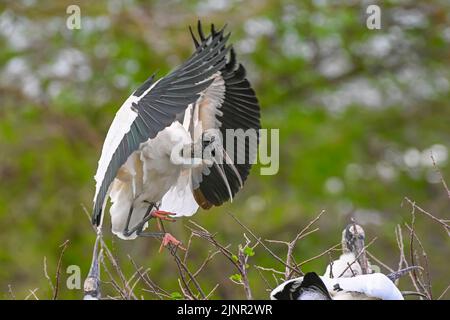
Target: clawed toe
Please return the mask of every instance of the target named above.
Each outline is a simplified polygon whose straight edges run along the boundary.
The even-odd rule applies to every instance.
[[[175,214],[170,212],[158,210],[154,211],[151,214],[152,217],[157,218],[161,220],[163,220],[173,222],[175,221],[175,219],[169,216],[175,215]]]
[[[169,233],[165,233],[165,234],[163,237],[162,242],[160,247],[159,252],[161,252],[163,247],[166,247],[171,245],[175,247],[179,248],[183,250],[187,250],[185,248],[181,246],[181,241],[177,240],[174,236]]]

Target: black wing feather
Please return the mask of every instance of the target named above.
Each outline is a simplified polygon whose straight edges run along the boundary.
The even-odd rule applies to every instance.
[[[274,298],[278,300],[301,300],[302,295],[307,295],[315,292],[315,298],[322,298],[320,300],[332,300],[332,299],[325,285],[319,276],[314,272],[306,273],[302,280],[292,280],[286,283],[282,290],[274,294]]]
[[[241,64],[237,65],[236,56],[234,51],[231,47],[228,63],[220,70],[225,83],[225,94],[224,101],[220,109],[224,113],[216,118],[221,122],[220,130],[223,138],[222,142],[225,150],[227,145],[226,129],[241,129],[245,131],[249,129],[255,130],[256,136],[256,140],[259,145],[260,113],[260,107],[254,91],[246,77],[245,69]],[[229,200],[230,197],[226,186],[217,168],[211,166],[209,174],[203,176],[199,189],[207,201],[211,204],[218,206]],[[245,143],[245,150],[236,149],[239,145],[241,148],[244,144],[234,141],[234,155],[229,154],[244,183],[247,178],[252,165],[249,159],[256,159],[256,154],[257,150],[250,148],[248,139]],[[225,174],[230,186],[233,197],[241,188],[240,182],[230,165],[224,163],[223,166]],[[245,164],[238,164],[238,159],[245,151]]]

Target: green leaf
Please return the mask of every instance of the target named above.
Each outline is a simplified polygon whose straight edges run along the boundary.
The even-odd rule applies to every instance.
[[[254,256],[255,252],[254,254],[254,250],[250,247],[245,247],[243,251],[245,255],[250,256]]]
[[[234,274],[230,276],[230,279],[233,281],[237,282],[241,282],[242,280],[242,276],[239,274]]]
[[[183,296],[178,292],[174,292],[170,294],[171,298],[171,299],[175,300],[179,300],[183,299]]]

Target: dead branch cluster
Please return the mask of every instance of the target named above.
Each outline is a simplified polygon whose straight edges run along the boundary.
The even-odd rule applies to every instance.
[[[206,291],[201,279],[206,272],[211,261],[221,256],[236,273],[225,279],[241,287],[247,299],[253,299],[252,284],[249,278],[249,272],[255,272],[263,282],[268,293],[282,281],[303,275],[302,267],[318,259],[332,264],[333,258],[341,252],[340,242],[310,257],[298,258],[301,251],[296,247],[307,237],[319,231],[318,222],[325,213],[324,209],[300,230],[291,241],[263,239],[242,222],[234,214],[229,213],[229,217],[243,229],[242,242],[233,250],[231,244],[225,244],[217,240],[217,234],[211,232],[191,219],[186,227],[190,233],[185,250],[175,247],[169,247],[168,250],[178,271],[177,280],[180,293],[165,289],[151,278],[151,269],[141,266],[128,254],[128,259],[134,271],[127,277],[117,258],[101,237],[99,258],[102,272],[101,287],[110,289],[103,298],[114,299],[142,299],[150,297],[156,299],[176,299],[201,300],[213,298],[221,283],[217,283]],[[395,227],[395,234],[399,252],[399,261],[397,267],[391,267],[376,256],[371,249],[377,238],[372,239],[363,250],[371,261],[389,273],[413,266],[420,266],[409,274],[411,290],[402,291],[404,295],[416,296],[420,299],[443,299],[450,290],[450,285],[441,293],[434,296],[432,292],[432,283],[429,258],[416,229],[418,213],[444,229],[450,237],[449,220],[442,219],[417,205],[413,200],[405,197],[405,202],[411,206],[411,221]],[[53,299],[57,299],[60,288],[60,273],[64,253],[70,242],[66,241],[62,245],[54,279],[49,276],[46,259],[44,259],[44,274],[49,283]],[[203,252],[207,252],[206,258],[197,266],[193,267],[194,263],[189,261],[193,241],[200,241],[202,246],[207,247]],[[265,266],[252,264],[252,257],[258,248],[258,254],[267,254],[271,259],[271,266]],[[280,245],[287,249],[283,257],[275,253],[281,251],[272,249]],[[27,298],[39,299],[36,293],[38,288],[29,291]],[[450,200],[450,192],[440,172],[441,181]],[[8,291],[11,298],[16,299],[12,286],[8,286]],[[348,269],[352,270],[352,265],[359,257],[357,256],[354,262],[348,264],[347,268],[340,276]]]

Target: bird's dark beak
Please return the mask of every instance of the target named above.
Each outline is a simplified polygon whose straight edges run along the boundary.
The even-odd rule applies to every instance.
[[[372,272],[371,271],[369,267],[368,262],[366,255],[365,248],[364,236],[360,235],[357,235],[359,236],[355,239],[354,246],[354,252],[359,264],[360,264],[363,274],[367,274]]]
[[[403,276],[414,270],[423,269],[422,267],[418,266],[411,266],[406,268],[405,268],[389,274],[386,276],[393,282],[394,282]]]

